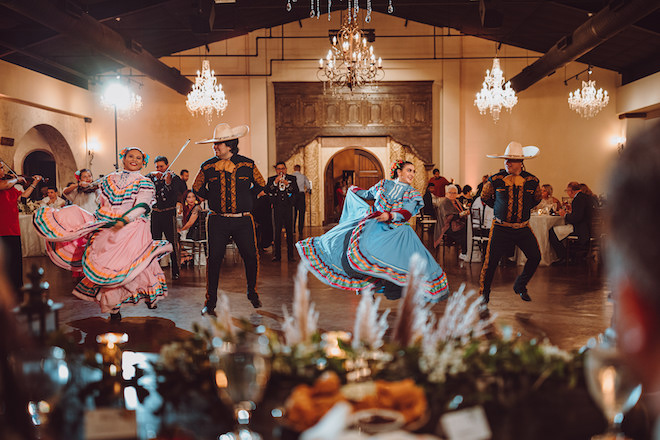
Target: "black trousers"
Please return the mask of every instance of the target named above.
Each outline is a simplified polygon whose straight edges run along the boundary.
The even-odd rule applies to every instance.
[[[528,283],[535,272],[541,260],[541,256],[537,240],[533,233],[529,227],[517,228],[512,228],[494,224],[491,230],[484,263],[483,264],[480,279],[480,292],[482,295],[489,294],[496,269],[500,260],[513,245],[518,246],[527,258],[527,261],[522,272],[515,281],[513,288],[516,293],[526,292]]]
[[[254,221],[251,215],[240,217],[224,217],[220,215],[210,215],[208,219],[208,239],[209,251],[207,263],[207,283],[206,306],[211,309],[215,308],[217,301],[217,291],[221,266],[225,255],[226,247],[232,237],[244,262],[245,274],[247,281],[247,294],[257,294],[256,287],[258,268],[258,260],[256,244]]]
[[[300,236],[302,233],[305,221],[306,207],[306,192],[299,192],[296,197],[295,203],[294,222],[294,226],[298,225],[297,226],[297,230]]]
[[[152,211],[151,218],[151,229],[153,240],[161,240],[164,233],[165,239],[172,244],[174,251],[170,259],[173,277],[174,276],[179,274],[179,263],[180,253],[178,247],[179,244],[176,230],[176,209],[171,210],[158,212],[159,211]]]
[[[0,240],[3,246],[5,266],[5,270],[9,277],[10,282],[19,303],[23,301],[23,296],[21,289],[23,285],[22,245],[20,236],[0,236]]]
[[[286,232],[287,252],[287,257],[291,259],[294,255],[293,242],[293,205],[286,203],[273,203],[273,210],[274,240],[273,253],[274,257],[279,258],[281,257],[281,231],[284,226]]]

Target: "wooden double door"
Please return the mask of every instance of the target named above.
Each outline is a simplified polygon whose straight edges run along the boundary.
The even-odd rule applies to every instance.
[[[325,173],[325,212],[324,225],[338,221],[342,211],[344,192],[349,186],[355,185],[365,189],[372,186],[384,177],[383,170],[377,158],[367,151],[359,148],[350,148],[341,151],[333,156],[328,163]]]

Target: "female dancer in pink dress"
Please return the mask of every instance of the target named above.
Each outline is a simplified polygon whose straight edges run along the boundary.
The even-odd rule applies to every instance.
[[[172,245],[168,241],[153,240],[151,235],[149,213],[154,200],[155,188],[152,182],[139,172],[149,159],[138,147],[127,147],[121,153],[124,169],[110,174],[100,181],[100,204],[94,215],[74,205],[58,209],[43,207],[34,213],[33,222],[37,230],[47,240],[47,252],[54,264],[69,270],[82,267],[84,277],[74,288],[73,294],[82,299],[99,303],[102,313],[110,312],[111,321],[121,321],[120,306],[129,303],[135,304],[144,299],[149,308],[155,308],[157,300],[167,294],[166,280],[157,260],[172,251]]]

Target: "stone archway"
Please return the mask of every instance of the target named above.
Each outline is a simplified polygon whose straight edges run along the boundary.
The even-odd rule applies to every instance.
[[[377,159],[384,173],[384,177],[388,177],[390,166],[395,160],[403,159],[412,162],[417,170],[413,186],[423,194],[426,182],[426,176],[424,172],[424,160],[411,148],[403,145],[388,136],[377,137],[373,136],[338,136],[336,137],[319,137],[314,139],[306,145],[298,149],[285,160],[288,169],[293,169],[295,165],[301,165],[301,172],[310,179],[312,186],[312,192],[308,205],[309,212],[308,216],[311,226],[322,226],[325,218],[325,177],[324,172],[330,159],[337,153],[348,148],[359,148],[368,152]]]
[[[55,158],[56,170],[56,180],[53,184],[58,187],[62,187],[74,179],[74,174],[77,169],[76,162],[69,144],[59,130],[50,125],[44,124],[39,124],[29,129],[21,139],[17,143],[16,152],[14,156],[14,162],[19,173],[23,173],[24,159],[31,153],[37,151],[44,151],[51,154]]]

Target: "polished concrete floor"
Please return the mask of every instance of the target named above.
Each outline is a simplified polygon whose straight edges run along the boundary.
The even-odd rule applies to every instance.
[[[601,274],[596,268],[584,265],[561,267],[540,267],[528,287],[532,302],[523,302],[512,290],[513,281],[523,266],[499,267],[494,281],[490,304],[491,313],[496,313],[498,325],[511,325],[514,330],[529,338],[548,338],[551,343],[566,349],[578,348],[609,325],[612,313],[612,304],[608,300],[608,291]],[[158,303],[158,309],[150,310],[144,305],[124,306],[122,310],[123,319],[118,328],[141,339],[149,347],[156,349],[161,341],[153,341],[159,336],[171,338],[186,334],[192,327],[194,322],[203,322],[200,312],[204,302],[205,288],[205,268],[201,267],[181,269],[181,279],[169,283],[169,296]],[[286,262],[286,250],[283,251],[284,262],[272,262],[269,250],[260,254],[258,287],[264,308],[254,310],[245,295],[245,277],[242,261],[236,250],[228,249],[220,279],[220,290],[229,296],[233,316],[249,318],[253,323],[260,323],[279,330],[283,315],[283,305],[291,309],[294,276],[298,263]],[[35,264],[45,269],[45,278],[50,284],[50,297],[64,304],[60,317],[61,322],[84,333],[114,328],[100,312],[98,305],[77,299],[70,293],[74,284],[69,273],[55,266],[45,257],[24,258],[25,271]],[[324,330],[352,330],[355,312],[359,298],[355,294],[326,286],[310,275],[309,283],[312,299],[320,313],[319,326]],[[445,252],[433,250],[440,264],[447,272],[451,290],[456,290],[464,282],[469,289],[478,289],[481,263],[465,263],[457,259],[456,248],[447,248]],[[397,301],[382,300],[381,309],[392,308],[391,323],[395,317]],[[433,306],[437,314],[443,314],[445,302]],[[313,228],[310,234],[319,235],[324,231],[320,228]],[[169,268],[164,271],[169,279]]]

